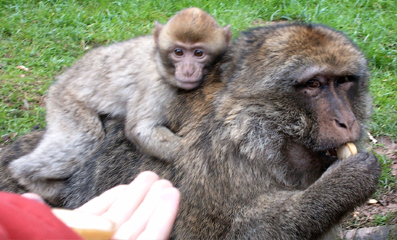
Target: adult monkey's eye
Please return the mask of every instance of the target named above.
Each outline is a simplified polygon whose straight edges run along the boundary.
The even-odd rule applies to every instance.
[[[317,88],[321,86],[321,84],[318,80],[314,79],[310,79],[312,80],[307,81],[305,85],[308,87],[313,88]]]
[[[198,57],[202,57],[204,54],[205,53],[201,50],[196,50],[194,53],[195,56]]]
[[[344,76],[337,79],[337,81],[338,84],[342,84],[350,81],[352,80],[348,77],[350,76]]]
[[[180,56],[182,56],[184,54],[182,49],[178,49],[178,48],[174,50],[175,55]]]

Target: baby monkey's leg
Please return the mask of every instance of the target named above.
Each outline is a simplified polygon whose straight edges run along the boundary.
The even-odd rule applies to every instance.
[[[98,114],[84,104],[74,99],[72,94],[62,93],[58,93],[56,83],[50,89],[49,97],[47,103],[47,129],[42,139],[37,147],[30,153],[14,161],[10,164],[10,168],[13,175],[18,180],[20,184],[25,185],[28,189],[40,194],[46,188],[43,183],[61,179],[69,177],[87,158],[85,157],[95,151],[99,142],[103,139],[104,135],[103,129]]]

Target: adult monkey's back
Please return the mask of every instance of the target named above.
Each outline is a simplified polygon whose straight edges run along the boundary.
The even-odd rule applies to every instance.
[[[172,180],[181,190],[182,198],[180,212],[172,235],[178,239],[318,239],[325,236],[341,219],[344,215],[365,201],[375,191],[380,171],[380,166],[375,156],[369,153],[363,153],[338,161],[332,155],[334,149],[348,142],[355,142],[361,152],[365,149],[361,144],[365,123],[370,114],[371,100],[368,94],[368,76],[367,63],[362,53],[342,34],[321,25],[289,24],[252,29],[235,40],[228,53],[209,76],[204,86],[194,92],[181,94],[169,110],[169,127],[183,136],[188,149],[182,153],[174,166],[137,154],[133,146],[124,140],[121,124],[113,120],[105,122],[107,134],[102,150],[90,159],[87,165],[66,182],[68,187],[64,191],[64,205],[74,207],[87,200],[84,196],[93,196],[116,184],[128,181],[141,170],[152,170]]]

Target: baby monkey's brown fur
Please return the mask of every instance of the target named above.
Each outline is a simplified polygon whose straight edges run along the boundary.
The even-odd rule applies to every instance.
[[[105,135],[99,116],[103,114],[112,116],[125,117],[125,133],[128,139],[132,141],[145,153],[169,161],[181,147],[180,138],[163,125],[165,120],[164,113],[167,106],[174,98],[178,89],[192,90],[200,86],[206,73],[220,55],[224,53],[231,40],[230,26],[221,28],[212,16],[198,8],[188,8],[178,13],[164,25],[156,23],[153,36],[145,36],[95,49],[89,52],[57,78],[56,82],[50,87],[47,102],[47,128],[44,136],[36,149],[31,153],[18,159],[10,165],[14,177],[18,178],[21,184],[31,186],[30,190],[39,192],[45,196],[45,187],[33,184],[41,179],[58,179],[67,177],[85,160],[76,160],[80,155],[94,152],[101,143]]]

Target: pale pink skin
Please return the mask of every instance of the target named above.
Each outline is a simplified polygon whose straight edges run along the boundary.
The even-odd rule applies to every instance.
[[[109,190],[94,198],[82,206],[74,210],[103,217],[113,222],[116,227],[116,231],[112,239],[168,239],[178,212],[180,199],[180,192],[167,180],[161,179],[155,172],[146,171],[138,175],[133,182],[128,185],[119,185]],[[38,195],[34,193],[26,193],[21,196],[34,200],[39,201],[44,203],[44,200]]]
[[[196,44],[178,42],[173,50],[169,54],[169,59],[171,59],[174,64],[175,68],[175,78],[177,82],[178,87],[184,89],[189,90],[193,89],[197,87],[202,84],[203,77],[208,71],[207,66],[213,61],[213,57],[205,48],[202,43],[194,43]]]

